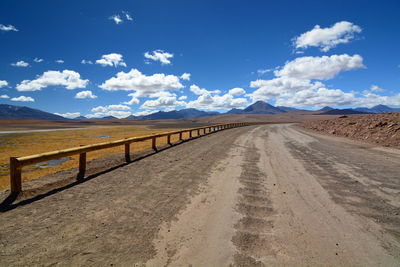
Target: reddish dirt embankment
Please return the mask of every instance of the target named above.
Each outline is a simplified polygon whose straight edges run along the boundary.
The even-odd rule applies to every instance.
[[[334,135],[347,137],[368,142],[390,147],[400,147],[400,113],[389,113],[385,114],[373,114],[357,116],[342,116],[338,118],[330,120],[316,121],[305,122],[300,125],[305,128]]]

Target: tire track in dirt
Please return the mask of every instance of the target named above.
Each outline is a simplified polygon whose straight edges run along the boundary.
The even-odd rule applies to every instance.
[[[314,159],[308,155],[302,155],[297,157],[287,144],[288,141],[293,141],[302,149],[309,149],[319,139],[311,135],[302,134],[290,125],[271,125],[263,127],[264,132],[268,132],[268,138],[264,138],[260,135],[254,137],[256,147],[260,149],[261,161],[260,168],[268,177],[265,182],[265,186],[269,189],[268,198],[272,201],[275,212],[271,240],[271,245],[274,250],[274,257],[263,260],[266,265],[289,265],[312,266],[316,265],[335,266],[395,266],[398,262],[384,244],[394,245],[393,249],[399,251],[395,241],[383,229],[367,218],[362,218],[355,213],[348,211],[342,203],[336,203],[331,197],[331,192],[323,186],[319,176],[308,169],[306,161]],[[338,172],[328,178],[333,182],[338,178],[334,175],[343,172],[342,165],[332,165],[333,150],[339,149],[339,155],[354,152],[353,157],[358,156],[358,161],[366,163],[365,155],[358,150],[353,143],[343,150],[343,141],[327,143],[324,139],[321,143],[327,144],[323,157],[318,158],[323,166],[330,165]],[[333,163],[339,163],[343,160],[337,160]],[[317,151],[313,151],[316,155],[320,156]],[[385,244],[380,241],[385,240]]]
[[[260,154],[258,150],[255,146],[252,139],[247,145],[244,160],[242,166],[242,172],[239,178],[241,186],[238,191],[239,197],[236,209],[243,216],[235,225],[236,232],[232,239],[233,244],[237,247],[237,252],[234,256],[235,263],[234,266],[264,266],[262,259],[273,256],[274,252],[271,246],[271,231],[273,228],[272,216],[274,212],[270,198],[268,197],[269,193],[264,184],[266,176],[260,169],[258,165],[260,161]]]
[[[176,220],[176,216],[189,205],[193,196],[197,195],[209,176],[213,166],[227,157],[227,148],[231,148],[235,140],[253,128],[242,127],[208,135],[171,148],[143,159],[102,174],[95,178],[34,202],[0,214],[0,266],[47,266],[51,265],[72,266],[130,266],[144,263],[156,255],[156,251],[153,242],[163,224]],[[115,155],[92,163],[92,165],[103,166],[114,158],[124,158],[120,155]],[[58,173],[59,179],[63,179],[63,173]]]
[[[383,226],[383,228],[400,242],[400,231],[399,227],[400,223],[400,210],[398,206],[393,205],[386,199],[376,193],[377,186],[381,191],[385,184],[373,185],[370,180],[375,179],[377,176],[364,171],[360,173],[361,169],[351,165],[353,163],[349,160],[343,159],[343,155],[336,157],[331,148],[328,155],[319,142],[312,143],[307,147],[303,146],[297,142],[292,140],[285,143],[298,160],[302,161],[304,165],[309,172],[317,177],[321,184],[329,193],[332,199],[337,203],[343,206],[349,211],[371,219],[375,222]],[[388,243],[383,241],[387,249],[396,257],[400,257],[398,250]],[[392,172],[386,171],[386,176],[384,169],[379,176],[382,181],[382,177],[387,177],[386,183],[394,179]],[[372,166],[376,164],[375,162],[369,162]]]

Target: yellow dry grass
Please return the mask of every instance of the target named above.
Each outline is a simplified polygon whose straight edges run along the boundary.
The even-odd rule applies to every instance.
[[[85,145],[93,144],[123,139],[129,137],[134,137],[171,131],[177,129],[149,129],[143,126],[108,126],[108,127],[49,132],[38,132],[4,135],[0,136],[0,189],[9,188],[9,157],[14,156],[21,157],[35,154]],[[39,165],[27,166],[23,168],[22,178],[24,181],[34,179],[58,171],[73,168],[78,166],[78,155],[69,158],[70,160],[56,166],[42,169]],[[88,161],[108,155],[124,153],[124,146],[111,148],[90,152],[86,155]],[[151,140],[131,144],[131,152],[145,149],[151,147]],[[166,144],[168,138],[164,137],[157,139],[157,145],[161,145]],[[174,142],[178,140],[178,135],[173,135],[170,141]],[[188,139],[188,133],[184,133],[183,137]],[[194,132],[192,136],[197,136]]]

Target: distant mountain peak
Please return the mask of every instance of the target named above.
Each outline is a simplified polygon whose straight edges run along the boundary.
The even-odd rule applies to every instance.
[[[17,106],[4,104],[0,104],[0,119],[3,120],[43,120],[62,121],[69,120],[63,117],[52,113],[46,112],[36,109],[31,108],[24,106]]]
[[[106,116],[99,119],[113,120],[115,120],[119,119],[113,116]]]
[[[257,101],[249,106],[243,110],[243,113],[260,114],[276,114],[284,112],[278,108],[271,105],[263,101]]]
[[[227,112],[225,113],[228,114],[240,114],[244,112],[244,111],[243,109],[233,108]]]
[[[378,105],[374,106],[373,105],[372,109],[375,108],[389,108],[391,107],[381,104]]]
[[[84,116],[79,116],[75,118],[72,119],[77,120],[85,120],[89,119]]]
[[[218,115],[221,113],[210,111],[211,112],[205,111],[203,111],[192,108],[188,108],[186,109],[167,111],[159,111],[148,115],[140,116],[129,116],[128,118],[140,119],[145,120],[152,120],[171,119],[178,119],[189,118],[198,117],[211,116]]]
[[[343,115],[360,114],[368,114],[368,113],[360,111],[358,111],[354,109],[333,109],[329,110],[326,110],[318,114],[321,115]]]
[[[289,112],[297,110],[296,108],[283,106],[276,106],[276,107],[285,112]]]
[[[329,106],[326,106],[322,108],[317,111],[328,111],[333,110],[335,109]]]

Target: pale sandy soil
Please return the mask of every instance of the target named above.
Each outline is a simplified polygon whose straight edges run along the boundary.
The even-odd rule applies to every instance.
[[[3,211],[0,215],[0,266],[136,266],[202,266],[256,266],[283,265],[306,266],[398,266],[400,262],[400,182],[398,178],[400,157],[400,150],[377,147],[340,138],[315,134],[291,125],[265,125],[226,130],[172,147],[144,159],[91,176],[87,181],[62,188],[35,198],[32,194],[42,192],[36,188],[40,180],[40,188],[46,188],[45,183],[61,180],[68,184],[72,171],[29,182],[25,185],[32,190],[12,205],[2,206]],[[118,166],[119,158],[110,158],[91,163],[92,172],[110,168],[110,162]]]

